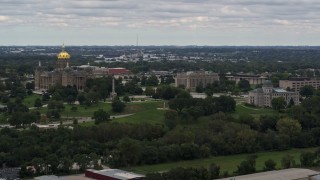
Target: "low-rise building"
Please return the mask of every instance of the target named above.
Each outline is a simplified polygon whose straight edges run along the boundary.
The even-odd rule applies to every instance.
[[[296,168],[291,168],[289,169],[277,170],[252,174],[238,176],[225,178],[219,180],[317,180],[319,177],[319,172],[312,170],[308,169]]]
[[[299,92],[302,87],[309,85],[317,89],[320,87],[320,80],[316,79],[313,79],[304,77],[302,77],[297,78],[291,78],[288,80],[280,80],[279,83],[279,87],[286,89],[288,89],[288,88],[292,91],[294,91]]]
[[[143,175],[138,174],[121,170],[119,169],[109,169],[99,170],[88,169],[85,173],[85,177],[102,180],[137,180],[145,178],[145,176]]]
[[[282,97],[284,98],[288,105],[291,100],[292,99],[295,105],[299,104],[299,93],[297,92],[292,92],[285,90],[281,88],[274,88],[272,83],[270,83],[272,82],[268,80],[263,84],[262,88],[255,89],[249,92],[248,98],[247,99],[247,103],[260,107],[272,107],[272,103],[271,103],[273,98]]]
[[[214,73],[206,71],[189,71],[191,72],[183,73],[178,73],[175,79],[175,87],[184,86],[186,90],[187,89],[192,90],[190,91],[195,91],[196,87],[199,86],[205,87],[209,84],[211,84],[215,81],[219,81],[219,75],[216,73]]]
[[[230,75],[226,75],[226,78],[231,81],[235,81],[237,85],[239,81],[243,80],[247,80],[252,85],[257,85],[262,84],[266,81],[267,77],[259,75],[255,75],[241,74],[228,74]]]

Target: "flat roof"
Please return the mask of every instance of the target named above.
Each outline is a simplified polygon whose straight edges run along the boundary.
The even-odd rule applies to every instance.
[[[45,175],[43,176],[35,177],[36,180],[58,180],[59,179],[58,176],[52,175]]]
[[[88,169],[87,171],[102,175],[119,179],[124,180],[138,178],[142,178],[146,176],[130,172],[125,171],[118,169],[110,169],[98,170]]]
[[[278,93],[287,93],[287,91],[283,89],[279,88],[273,88],[274,91]]]
[[[292,168],[288,169],[279,170],[264,172],[246,175],[230,177],[221,179],[219,180],[228,180],[232,179],[237,180],[293,180],[297,179],[306,178],[312,175],[315,175],[320,174],[319,172],[308,169],[296,168]]]

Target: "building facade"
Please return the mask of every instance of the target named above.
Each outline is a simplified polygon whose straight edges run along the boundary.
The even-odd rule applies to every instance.
[[[320,80],[308,78],[291,78],[288,80],[280,80],[279,83],[279,87],[286,89],[288,88],[292,91],[299,92],[302,87],[309,85],[317,89],[320,87]]]
[[[196,87],[199,86],[205,87],[209,84],[211,84],[215,81],[219,81],[219,76],[217,73],[213,73],[205,71],[190,71],[192,72],[182,73],[178,73],[175,79],[175,87],[184,86],[186,90],[187,89],[193,91],[195,91]]]
[[[39,66],[35,69],[35,90],[40,91],[44,91],[48,90],[51,86],[57,85],[68,86],[74,86],[80,91],[84,89],[86,81],[92,75],[92,71],[88,69],[86,70],[75,70],[71,68],[70,67],[70,58],[71,56],[65,50],[64,45],[61,52],[57,55],[57,60],[55,65],[55,69],[52,71],[48,71],[43,68],[39,62]]]
[[[295,105],[299,104],[299,93],[297,92],[290,92],[280,88],[273,88],[271,81],[266,80],[262,87],[263,88],[260,88],[250,91],[248,96],[247,103],[260,107],[272,107],[272,103],[271,103],[273,98],[282,97],[284,98],[288,105],[291,100],[292,99]]]
[[[237,85],[240,80],[245,80],[250,81],[248,82],[252,85],[257,85],[262,84],[266,81],[267,77],[258,75],[239,74],[228,74],[230,75],[226,75],[226,78],[231,81],[235,81]]]
[[[52,71],[47,71],[39,62],[39,66],[35,70],[35,91],[47,91],[50,87],[55,85],[70,86],[76,87],[80,92],[85,88],[86,82],[88,78],[97,78],[106,76],[110,75],[115,76],[123,76],[131,73],[127,69],[121,68],[108,68],[92,66],[88,65],[84,65],[76,67],[70,67],[70,55],[65,50],[63,45],[61,52],[57,56],[57,60],[55,65],[55,69]]]

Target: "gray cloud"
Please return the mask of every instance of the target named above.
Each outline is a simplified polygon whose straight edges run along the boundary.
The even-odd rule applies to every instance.
[[[296,33],[317,33],[320,29],[320,21],[318,17],[320,16],[320,1],[316,0],[292,0],[288,1],[282,0],[178,0],[157,0],[153,1],[147,0],[59,0],[52,1],[38,0],[0,0],[0,26],[10,28],[15,27],[26,26],[34,28],[41,27],[48,27],[69,29],[76,28],[110,28],[121,29],[128,32],[138,30],[138,31],[150,28],[156,31],[175,31],[179,30],[188,31],[195,34],[195,30],[208,33],[212,31],[216,32],[223,31],[238,32],[252,32],[257,34],[267,30],[273,33],[278,31]]]

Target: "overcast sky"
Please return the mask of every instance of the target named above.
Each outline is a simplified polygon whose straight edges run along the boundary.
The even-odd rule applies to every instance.
[[[139,45],[320,45],[320,0],[0,0],[0,45],[58,45],[64,43],[68,45],[135,45],[138,35]]]

